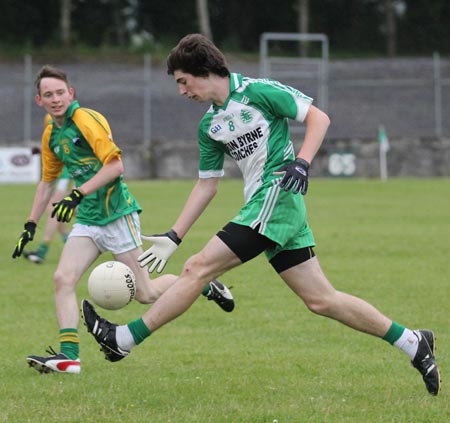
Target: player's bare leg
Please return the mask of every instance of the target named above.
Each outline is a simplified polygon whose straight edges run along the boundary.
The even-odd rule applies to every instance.
[[[161,297],[143,316],[143,320],[147,326],[152,332],[185,312],[195,301],[201,293],[206,283],[216,278],[224,272],[242,263],[239,259],[216,235],[207,244],[201,252],[191,257],[185,264],[182,272],[174,285],[169,288]]]
[[[65,244],[61,254],[60,260],[54,275],[55,283],[55,299],[57,320],[60,328],[70,327],[77,328],[79,321],[79,314],[78,301],[76,295],[76,287],[81,277],[100,254],[92,239],[87,237],[70,237]]]
[[[146,313],[143,317],[125,326],[119,326],[99,316],[87,300],[83,300],[81,306],[84,320],[88,330],[100,345],[107,359],[111,361],[118,361],[124,358],[132,347],[136,345],[136,340],[130,334],[131,326],[135,326],[139,336],[146,336],[186,311],[201,294],[207,282],[214,279],[227,270],[241,263],[234,253],[218,238],[214,237],[200,253],[190,258],[186,263],[182,273],[173,285],[168,288]],[[116,336],[119,332],[126,333],[125,337],[129,340],[123,342],[118,342],[118,336]]]
[[[50,347],[47,351],[50,356],[29,355],[26,362],[40,373],[58,372],[63,373],[80,373],[81,369],[79,355],[79,343],[78,334],[79,312],[75,289],[82,275],[99,255],[99,251],[91,239],[86,237],[70,237],[64,246],[57,269],[54,274],[56,315],[60,331],[59,334],[61,351],[57,352]]]
[[[424,329],[420,330],[412,330],[402,326],[388,318],[367,302],[351,295],[335,290],[321,270],[317,257],[309,260],[283,272],[280,275],[291,289],[303,300],[309,309],[315,313],[334,319],[356,330],[376,336],[385,340],[405,352],[409,357],[413,366],[420,372],[428,392],[433,395],[437,395],[440,390],[440,374],[434,357],[435,340],[433,331]]]
[[[124,263],[131,268],[136,278],[136,300],[145,304],[152,304],[170,287],[174,284],[178,276],[171,274],[166,274],[151,279],[146,267],[141,268],[137,259],[143,252],[141,246],[128,252],[115,255],[115,259]],[[229,289],[218,280],[208,280],[203,288],[202,293],[207,299],[215,302],[223,310],[230,313],[234,308],[234,299]]]
[[[356,297],[337,290],[333,287],[324,274],[316,256],[309,260],[283,272],[280,275],[286,283],[304,302],[307,307],[315,313],[337,320],[346,325],[352,328],[375,336],[382,337],[388,330],[392,321],[381,313],[374,307],[365,301]]]
[[[149,274],[146,267],[142,268],[140,267],[137,259],[142,252],[142,248],[139,247],[124,253],[114,255],[115,259],[124,263],[132,270],[136,278],[136,294],[135,298],[138,302],[146,304],[153,304],[176,280],[178,276],[171,274],[165,274],[150,280]]]

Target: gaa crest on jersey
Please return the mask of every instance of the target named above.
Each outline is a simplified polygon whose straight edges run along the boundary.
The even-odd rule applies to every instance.
[[[222,128],[220,124],[217,124],[211,128],[210,131],[213,134],[215,134],[219,132]]]
[[[250,123],[253,119],[253,116],[249,109],[242,109],[240,113],[240,118],[243,123],[246,124]]]

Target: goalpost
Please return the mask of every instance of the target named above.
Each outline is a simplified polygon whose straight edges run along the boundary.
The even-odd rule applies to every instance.
[[[260,76],[264,78],[272,78],[298,89],[307,95],[313,97],[316,105],[325,112],[327,110],[328,100],[328,76],[329,46],[328,37],[324,34],[285,33],[271,32],[266,32],[261,34],[260,39]],[[306,43],[308,46],[315,47],[314,54],[310,57],[305,57],[300,54],[300,47]],[[301,132],[300,126],[295,124],[291,129],[295,132]],[[285,49],[294,43],[295,49]],[[315,45],[319,44],[319,51]]]

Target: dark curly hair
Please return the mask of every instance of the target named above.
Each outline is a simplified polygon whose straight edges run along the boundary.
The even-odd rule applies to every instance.
[[[223,77],[229,76],[230,72],[224,55],[214,44],[214,43],[202,34],[189,34],[182,38],[179,42],[177,46],[172,49],[167,59],[167,73],[172,76],[176,70],[179,70],[197,77],[207,76],[211,73]]]

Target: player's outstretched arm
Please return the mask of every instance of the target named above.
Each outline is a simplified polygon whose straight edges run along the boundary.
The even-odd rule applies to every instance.
[[[152,247],[145,251],[138,259],[141,267],[149,265],[149,274],[155,270],[159,273],[163,270],[168,260],[178,247],[182,239],[205,209],[217,192],[218,178],[207,178],[203,179],[199,179],[190,194],[185,204],[183,209],[171,230],[166,233],[148,236],[141,236],[142,239],[153,243]]]
[[[24,229],[17,243],[13,252],[12,258],[19,257],[22,253],[24,248],[27,243],[33,240],[35,234],[37,223],[44,212],[47,206],[55,185],[54,181],[52,182],[48,182],[40,181],[36,189],[35,197],[33,203],[32,209],[28,219],[24,225]]]

